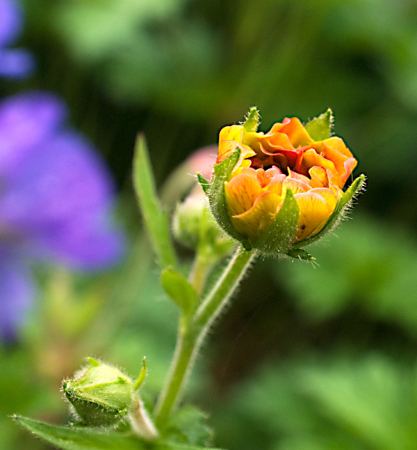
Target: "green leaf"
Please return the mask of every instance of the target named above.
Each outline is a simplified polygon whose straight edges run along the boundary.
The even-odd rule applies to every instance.
[[[193,310],[197,300],[197,293],[193,287],[183,276],[168,268],[163,271],[161,275],[161,283],[167,293],[170,297],[183,311],[186,315],[190,314]]]
[[[339,200],[334,211],[321,231],[317,234],[309,238],[299,242],[293,246],[294,250],[310,244],[322,238],[326,234],[332,231],[340,224],[349,208],[350,208],[354,199],[365,187],[365,182],[366,178],[363,174],[357,177]]]
[[[63,450],[221,450],[217,449],[190,445],[168,441],[163,441],[152,443],[147,442],[140,439],[131,433],[112,431],[105,431],[101,429],[93,428],[79,428],[68,426],[57,426],[48,424],[20,416],[13,416],[17,422],[36,436],[50,443]]]
[[[168,442],[164,442],[158,443],[155,447],[151,447],[152,450],[222,450],[218,448],[212,448],[190,445],[173,442],[167,441]]]
[[[291,190],[287,189],[285,200],[280,210],[277,215],[275,220],[267,230],[255,241],[250,243],[262,253],[272,255],[279,253],[286,253],[295,234],[298,220],[299,210],[297,203]]]
[[[248,132],[256,132],[258,129],[260,121],[260,116],[259,112],[256,107],[251,107],[246,117],[245,116],[245,121],[243,124],[243,128]]]
[[[146,142],[143,135],[139,135],[136,142],[133,163],[133,182],[138,201],[144,220],[147,230],[149,234],[160,265],[163,268],[170,266],[176,268],[177,264],[176,256],[170,234],[170,228],[167,215],[162,209],[157,195]]]
[[[200,173],[197,173],[197,179],[206,195],[209,195],[210,185],[209,181],[204,178]]]
[[[230,156],[220,163],[214,166],[214,175],[209,194],[209,201],[211,210],[218,224],[232,237],[242,243],[246,250],[250,250],[251,246],[246,238],[236,231],[232,225],[226,203],[225,196],[225,188],[224,184],[229,178],[240,158],[240,150],[236,149]]]
[[[101,429],[93,428],[79,428],[67,426],[67,427],[51,425],[20,416],[14,416],[14,419],[33,434],[63,450],[144,450],[147,448],[145,443],[130,433],[123,433],[115,431],[105,431]]]
[[[302,249],[289,249],[286,254],[291,257],[297,259],[310,261],[314,261],[316,259],[306,251]]]
[[[334,121],[334,117],[331,109],[329,108],[328,110],[312,120],[306,124],[305,128],[313,140],[318,141],[324,140],[330,137],[332,125]]]
[[[213,435],[212,429],[207,424],[207,417],[202,411],[190,405],[186,405],[178,410],[171,416],[166,428],[162,431],[164,436],[168,437],[170,441],[175,441],[181,443],[186,443],[192,445],[206,446]]]

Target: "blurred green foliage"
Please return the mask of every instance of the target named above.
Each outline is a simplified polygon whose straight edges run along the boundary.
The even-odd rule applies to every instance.
[[[368,174],[368,189],[348,221],[324,244],[310,248],[318,265],[282,260],[262,261],[256,266],[203,352],[198,373],[193,375],[188,397],[206,409],[217,432],[216,445],[231,449],[311,450],[326,449],[417,449],[416,431],[417,275],[416,255],[417,191],[414,172],[417,165],[417,6],[414,0],[299,0],[221,1],[171,0],[24,0],[26,27],[20,44],[31,49],[38,61],[38,74],[29,81],[0,83],[2,96],[30,87],[57,91],[69,103],[72,123],[86,133],[101,150],[116,176],[120,192],[118,216],[135,242],[129,262],[111,273],[89,277],[74,273],[58,283],[56,295],[70,303],[51,301],[52,268],[39,274],[45,288],[30,322],[23,329],[20,341],[0,349],[0,448],[48,448],[19,429],[7,415],[17,413],[62,425],[67,418],[66,406],[59,398],[60,379],[70,376],[87,355],[97,356],[137,373],[146,354],[150,372],[142,392],[151,407],[166,372],[174,345],[177,311],[160,286],[150,245],[140,236],[141,223],[132,200],[131,161],[136,132],[145,132],[159,186],[195,148],[214,143],[219,127],[242,120],[249,106],[256,105],[263,113],[262,130],[286,116],[297,115],[305,122],[331,106],[336,115],[335,132],[344,138],[360,161],[359,171]],[[68,315],[69,309],[78,311],[75,317]],[[183,258],[191,256],[181,249]]]
[[[324,361],[317,362],[296,360],[278,369],[272,366],[265,367],[255,380],[250,380],[235,390],[227,408],[222,407],[215,411],[213,421],[221,433],[223,447],[244,449],[265,448],[277,450],[378,449],[415,449],[417,437],[416,426],[417,416],[416,365],[409,367],[375,353],[362,357],[342,357],[334,353]]]
[[[318,262],[317,266],[301,264],[284,264],[275,267],[279,276],[285,281],[299,306],[310,320],[320,321],[336,315],[348,308],[360,308],[375,319],[398,325],[415,337],[417,329],[417,292],[415,285],[417,270],[417,242],[413,235],[398,224],[390,226],[365,216],[355,215],[354,220],[341,227],[325,245],[310,247]]]

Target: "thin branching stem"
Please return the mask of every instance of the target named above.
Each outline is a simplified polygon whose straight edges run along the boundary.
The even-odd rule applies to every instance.
[[[195,359],[207,333],[213,322],[225,306],[235,291],[255,255],[254,251],[243,251],[240,246],[231,259],[217,282],[188,322],[187,326],[181,326],[179,330],[176,348],[164,389],[161,393],[154,411],[156,425],[160,427],[164,425],[173,409],[177,406],[180,400],[188,377],[194,365]]]

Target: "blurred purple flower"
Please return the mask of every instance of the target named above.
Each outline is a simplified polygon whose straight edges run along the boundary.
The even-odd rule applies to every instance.
[[[79,134],[64,127],[66,111],[62,101],[50,94],[42,92],[26,92],[0,102],[0,335],[10,338],[35,294],[30,274],[28,261],[56,261],[76,269],[87,270],[101,269],[117,261],[123,254],[122,234],[111,225],[109,213],[113,203],[113,186],[109,173],[93,147]]]
[[[5,48],[16,40],[22,28],[22,12],[18,4],[13,0],[0,0],[0,76],[11,78],[22,78],[28,76],[32,71],[34,67],[34,60],[31,54],[27,51],[23,49],[15,49]]]

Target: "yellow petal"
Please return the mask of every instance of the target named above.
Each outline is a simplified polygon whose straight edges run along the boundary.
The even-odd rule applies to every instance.
[[[262,188],[256,175],[256,171],[253,169],[245,169],[245,172],[233,177],[230,181],[225,183],[225,196],[230,215],[234,216],[235,215],[241,214],[251,209],[255,202],[262,192]],[[250,170],[253,172],[248,172]]]
[[[327,221],[332,211],[328,203],[324,197],[313,190],[305,193],[294,194],[299,208],[299,215],[296,234],[295,241],[303,240],[319,232],[323,227]]]
[[[243,235],[253,239],[257,238],[261,234],[271,225],[276,216],[278,210],[283,202],[283,198],[271,192],[265,192],[259,196],[250,210],[240,215],[236,215],[231,218],[232,224],[237,231]]]
[[[338,196],[338,191],[335,190],[337,189],[325,188],[315,188],[310,191],[310,192],[318,194],[322,196],[326,201],[328,205],[330,214],[329,215],[333,212],[336,206],[339,195]],[[343,192],[339,191],[340,195]]]
[[[284,182],[283,185],[283,191],[286,192],[287,188],[291,190],[293,194],[301,193],[309,191],[311,188],[311,186],[305,182],[298,179],[291,178],[287,177]]]
[[[246,145],[243,145],[242,143],[245,131],[242,125],[233,125],[222,128],[219,134],[219,138],[218,155],[216,163],[220,163],[233,153],[236,148],[241,148],[241,156],[240,163],[244,159],[248,157],[254,156],[256,154],[251,148]]]
[[[324,168],[316,166],[313,166],[313,167],[309,169],[309,174],[311,178],[310,185],[314,188],[322,187],[326,187],[329,185],[329,181],[328,177],[327,172]]]

